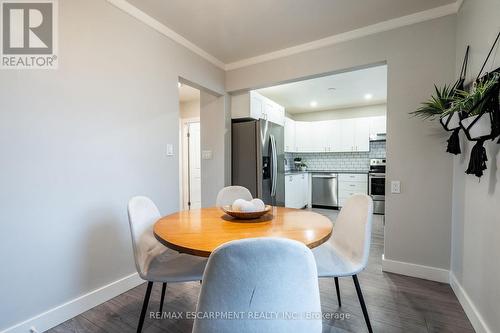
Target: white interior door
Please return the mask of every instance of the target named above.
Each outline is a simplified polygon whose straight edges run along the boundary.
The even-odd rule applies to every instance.
[[[200,122],[194,122],[188,124],[189,138],[189,157],[189,200],[191,209],[201,208],[201,159],[200,136]]]

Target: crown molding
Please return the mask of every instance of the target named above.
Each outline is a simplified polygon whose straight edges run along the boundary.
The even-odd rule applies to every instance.
[[[225,69],[228,71],[276,59],[328,46],[356,39],[375,34],[430,20],[457,13],[461,2],[460,0],[457,2],[427,10],[385,21],[357,29],[313,41],[261,55],[226,64]]]
[[[453,3],[378,23],[343,33],[334,35],[306,43],[260,55],[244,59],[226,64],[152,17],[131,4],[125,0],[106,0],[111,4],[152,28],[162,34],[190,50],[219,68],[228,71],[296,54],[352,40],[387,31],[410,25],[419,23],[457,13],[465,0],[458,0]]]
[[[125,0],[106,0],[111,4],[157,31],[167,37],[190,50],[219,68],[225,70],[225,64],[215,57],[202,49],[179,34],[169,28],[162,23],[152,17],[131,4]]]

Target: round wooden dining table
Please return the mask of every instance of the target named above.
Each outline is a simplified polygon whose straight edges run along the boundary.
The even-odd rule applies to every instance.
[[[256,220],[239,220],[227,215],[218,207],[205,208],[182,211],[161,218],[154,224],[154,236],[164,245],[176,251],[198,256],[207,257],[219,246],[230,241],[248,238],[265,237],[278,237],[291,239],[301,242],[310,248],[316,247],[328,240],[332,232],[332,223],[327,217],[311,211],[279,207],[273,207],[269,213]]]

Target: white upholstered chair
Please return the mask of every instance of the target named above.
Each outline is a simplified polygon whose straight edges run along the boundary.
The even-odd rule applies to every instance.
[[[251,238],[226,243],[215,250],[209,258],[205,272],[197,309],[197,313],[243,313],[241,318],[230,320],[219,318],[205,319],[195,318],[193,333],[253,333],[257,332],[288,333],[298,332],[318,333],[322,331],[321,312],[316,263],[311,250],[299,242],[281,238]],[[292,319],[255,319],[250,316],[256,313],[284,313],[301,315],[313,313],[319,315],[311,319],[298,318]]]
[[[141,332],[153,284],[153,282],[159,282],[163,283],[162,288],[160,308],[162,312],[167,283],[194,281],[201,281],[203,273],[206,263],[206,259],[179,253],[168,249],[156,240],[153,233],[153,225],[161,216],[155,204],[147,197],[138,196],[131,199],[128,204],[128,213],[136,268],[141,278],[148,281],[147,288],[137,329],[137,332]]]
[[[240,186],[228,186],[219,191],[216,201],[216,206],[220,207],[227,205],[232,205],[236,199],[243,199],[249,201],[253,199],[251,193],[247,188]]]
[[[373,332],[357,275],[367,266],[370,248],[373,210],[373,203],[370,196],[362,194],[357,194],[352,196],[348,199],[337,217],[331,238],[325,243],[313,250],[317,265],[319,278],[328,277],[334,277],[339,305],[341,305],[338,277],[352,276],[363,313],[369,332]]]

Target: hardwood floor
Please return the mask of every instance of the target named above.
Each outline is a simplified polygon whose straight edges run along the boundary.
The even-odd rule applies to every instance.
[[[474,331],[464,312],[449,285],[425,280],[381,272],[381,256],[383,252],[383,216],[375,216],[369,265],[366,270],[359,275],[360,284],[364,295],[374,332],[392,333],[399,332],[439,332],[462,333]],[[135,288],[72,319],[48,331],[52,333],[82,332],[103,333],[118,333],[135,332],[146,287],[146,283]],[[323,332],[368,332],[356,294],[352,278],[340,278],[340,288],[342,299],[342,307],[338,308],[334,279],[320,279],[322,311],[332,313],[337,312],[350,315],[348,320],[323,320]],[[164,311],[173,312],[195,311],[200,286],[198,282],[189,283],[171,284],[167,289]],[[147,333],[166,332],[191,332],[192,321],[187,319],[151,319],[146,316],[143,332]],[[155,284],[148,311],[158,311],[161,288],[161,284]],[[338,211],[314,209],[334,220]]]

